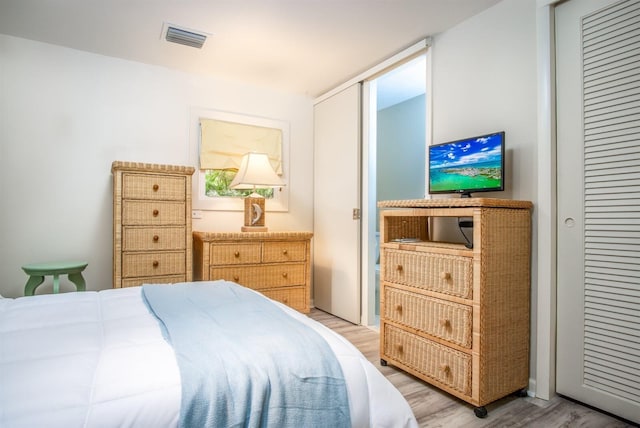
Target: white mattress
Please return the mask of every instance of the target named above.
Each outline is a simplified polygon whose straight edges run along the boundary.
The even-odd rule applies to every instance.
[[[177,427],[181,395],[179,371],[172,348],[163,338],[157,320],[148,311],[141,298],[140,287],[99,291],[32,296],[13,299],[0,299],[0,427]],[[408,404],[397,390],[350,342],[313,320],[285,306],[274,302],[295,318],[313,328],[325,338],[338,357],[347,381],[353,427],[416,427],[417,423]]]

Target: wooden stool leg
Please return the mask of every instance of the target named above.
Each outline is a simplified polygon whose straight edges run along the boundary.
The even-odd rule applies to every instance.
[[[76,285],[76,290],[79,291],[85,291],[86,287],[86,283],[84,278],[83,277],[81,272],[76,272],[78,273],[72,273],[68,275],[68,277],[69,281],[70,281]]]
[[[45,277],[43,276],[34,275],[30,275],[25,287],[24,295],[27,296],[32,296],[35,294],[35,290],[38,286],[44,282]]]

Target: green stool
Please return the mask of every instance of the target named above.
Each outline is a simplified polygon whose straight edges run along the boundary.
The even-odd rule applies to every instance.
[[[59,275],[68,275],[68,280],[75,284],[77,291],[85,291],[86,284],[81,272],[88,266],[88,262],[51,262],[49,263],[42,263],[28,264],[21,267],[29,277],[25,287],[24,296],[33,296],[37,287],[44,282],[44,277],[48,275],[53,275],[53,293],[59,293]]]

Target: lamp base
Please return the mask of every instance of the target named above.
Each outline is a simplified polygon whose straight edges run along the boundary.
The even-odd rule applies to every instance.
[[[242,232],[267,232],[267,228],[265,225],[265,199],[257,194],[258,197],[249,196],[244,199],[244,225],[241,229]]]
[[[268,227],[264,226],[242,226],[241,229],[242,232],[266,232],[268,231]]]

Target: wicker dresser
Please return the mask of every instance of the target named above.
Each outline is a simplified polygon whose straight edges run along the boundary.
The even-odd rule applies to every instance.
[[[272,299],[283,303],[303,313],[308,313],[310,309],[310,246],[312,232],[194,232],[194,280],[214,280],[221,279],[232,281],[260,292]]]
[[[379,202],[381,213],[381,296],[380,351],[382,365],[392,364],[476,406],[474,410],[478,417],[487,416],[485,405],[514,392],[524,394],[528,385],[529,369],[531,202],[475,198]],[[434,225],[443,223],[436,217],[454,217],[453,222],[466,221],[466,232],[473,244],[437,242],[431,240]]]
[[[113,288],[135,286],[145,283],[169,283],[191,281],[192,273],[191,202],[191,177],[194,171],[192,167],[115,161],[112,165],[113,185]]]

